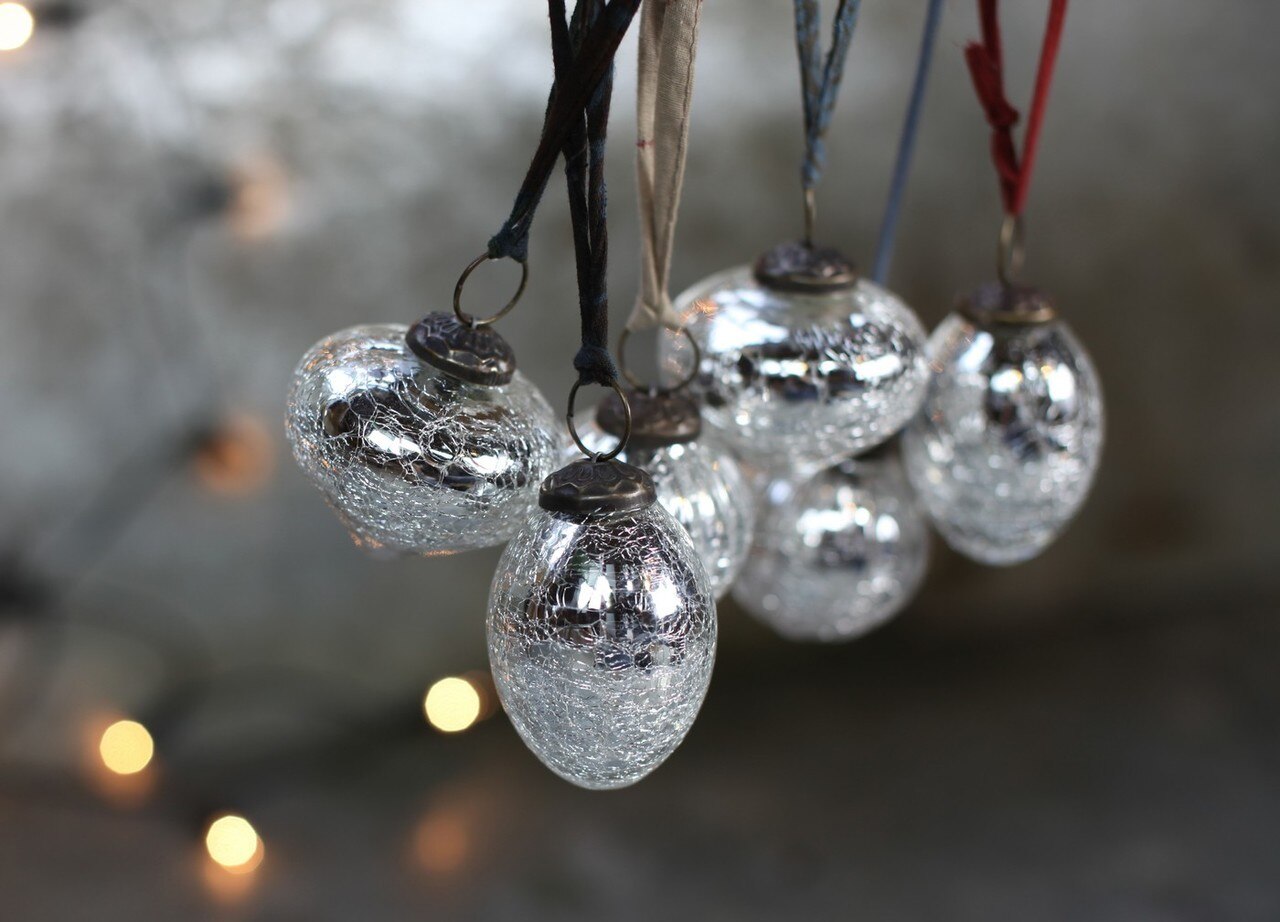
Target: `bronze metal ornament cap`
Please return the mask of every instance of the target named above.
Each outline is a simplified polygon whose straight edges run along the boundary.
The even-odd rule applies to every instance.
[[[690,394],[680,392],[628,390],[625,395],[631,411],[631,428],[627,448],[655,449],[695,441],[701,433],[702,423],[698,403]],[[622,396],[611,392],[596,406],[596,422],[605,433],[622,439],[626,432],[627,423]]]
[[[656,488],[650,475],[639,468],[614,459],[598,461],[584,457],[554,472],[543,481],[539,497],[539,506],[546,511],[577,515],[643,510],[657,501]]]
[[[464,324],[453,314],[436,312],[429,314],[410,328],[406,336],[406,343],[413,353],[427,363],[461,380],[471,383],[490,386],[504,385],[512,380],[517,367],[513,350],[503,337],[490,327]]]
[[[1030,286],[990,282],[982,285],[969,295],[960,299],[956,309],[962,316],[980,326],[989,327],[993,325],[1026,325],[1046,323],[1057,319],[1056,306],[1049,296],[1037,288]]]
[[[762,285],[773,290],[797,293],[820,294],[852,288],[857,283],[858,275],[854,263],[834,248],[815,246],[801,242],[791,242],[777,245],[760,256],[753,266],[754,277]]]

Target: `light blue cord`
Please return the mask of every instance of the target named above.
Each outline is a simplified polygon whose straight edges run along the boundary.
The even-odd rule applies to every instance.
[[[886,208],[882,219],[872,277],[879,285],[886,282],[892,261],[901,208],[911,164],[942,10],[942,0],[929,0],[916,70],[908,108],[901,134]]]

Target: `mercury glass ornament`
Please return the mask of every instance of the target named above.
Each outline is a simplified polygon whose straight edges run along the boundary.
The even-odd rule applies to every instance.
[[[510,348],[494,330],[461,324],[453,315],[433,314],[411,328],[396,324],[357,326],[325,338],[307,353],[296,371],[287,411],[287,429],[297,462],[320,489],[361,546],[431,554],[447,553],[502,544],[518,530],[537,503],[539,483],[558,463],[557,418],[536,387],[517,371]]]
[[[703,401],[705,421],[725,435],[732,449],[751,464],[778,476],[798,468],[814,471],[883,442],[904,426],[917,411],[926,391],[928,374],[924,351],[925,332],[911,309],[892,293],[863,278],[835,251],[796,244],[773,248],[755,263],[717,274],[680,294],[675,306],[703,352],[694,385]],[[663,337],[661,347],[665,372],[675,374],[684,348],[676,337]]]
[[[788,480],[777,480],[767,489],[752,550],[733,590],[734,600],[752,615],[791,640],[841,642],[861,636],[899,612],[916,595],[926,570],[929,543],[927,523],[909,487],[896,452],[883,446],[863,456],[842,462],[797,485]]]
[[[751,486],[731,453],[718,442],[703,438],[698,403],[685,393],[627,391],[632,420],[631,434],[618,458],[645,470],[654,479],[658,501],[687,531],[710,579],[712,591],[717,600],[727,592],[746,557],[754,525],[755,507]],[[607,453],[627,431],[621,396],[611,393],[597,408],[594,421],[583,426],[578,435],[589,453]]]
[[[714,660],[717,630],[714,598],[707,575],[686,531],[656,501],[653,479],[644,471],[618,461],[587,460],[569,465],[546,479],[537,510],[505,549],[492,584],[487,622],[489,656],[495,684],[505,710],[525,744],[556,774],[587,789],[608,789],[630,785],[651,772],[673,752],[690,728],[707,692]]]
[[[1103,439],[1103,406],[1098,376],[1087,353],[1045,296],[1034,289],[993,284],[983,286],[940,324],[927,343],[934,377],[923,412],[903,436],[907,474],[939,531],[952,547],[979,562],[996,565],[1014,564],[1035,556],[1055,539],[1083,503],[1097,470]]]

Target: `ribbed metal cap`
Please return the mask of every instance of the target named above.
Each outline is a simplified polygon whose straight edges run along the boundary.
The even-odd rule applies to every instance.
[[[1057,318],[1056,306],[1048,295],[1034,287],[991,282],[982,285],[968,296],[961,299],[957,306],[957,311],[971,321],[984,326],[995,324],[1036,324],[1049,322]]]
[[[650,475],[642,469],[616,460],[597,461],[585,457],[555,472],[545,479],[540,489],[539,504],[543,510],[571,514],[584,514],[641,510],[656,502],[656,488]]]
[[[501,335],[488,326],[474,327],[463,323],[453,314],[431,313],[411,327],[406,337],[407,346],[422,360],[461,380],[477,384],[495,386],[510,383],[517,367],[513,350]]]
[[[699,437],[703,425],[697,401],[687,393],[652,392],[629,389],[625,394],[631,410],[631,429],[628,447],[651,449],[694,441]],[[621,396],[611,391],[596,407],[596,422],[603,431],[621,439],[626,432],[626,415]]]
[[[802,242],[792,242],[778,245],[767,251],[756,260],[753,269],[756,280],[767,288],[780,291],[815,294],[851,289],[857,282],[858,277],[855,265],[835,248],[810,246]]]

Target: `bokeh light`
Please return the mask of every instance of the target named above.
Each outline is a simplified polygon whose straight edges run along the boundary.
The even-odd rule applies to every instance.
[[[249,414],[236,413],[228,416],[199,446],[193,459],[194,470],[201,484],[212,493],[227,497],[242,497],[256,492],[270,479],[274,465],[274,448],[271,434],[262,420]]]
[[[226,870],[236,873],[246,873],[255,869],[261,862],[264,856],[263,844],[254,827],[243,816],[228,814],[219,817],[211,823],[205,837],[206,849],[211,859]]]
[[[413,838],[413,857],[420,868],[434,875],[452,875],[463,869],[472,850],[472,835],[470,827],[461,811],[453,809],[445,809],[427,813],[415,828]]]
[[[424,700],[424,711],[427,719],[431,725],[442,732],[455,733],[465,730],[474,724],[481,714],[482,700],[478,691],[467,679],[459,677],[447,677],[436,682],[429,689]]]
[[[278,159],[270,155],[260,154],[248,158],[236,166],[233,172],[233,193],[228,220],[233,234],[243,241],[250,242],[261,240],[276,234],[286,222],[290,208],[290,185],[287,173]]]
[[[139,773],[150,764],[154,754],[154,742],[148,730],[140,723],[130,720],[119,720],[108,726],[101,736],[98,748],[102,762],[107,769],[119,775],[129,775]]]
[[[0,3],[0,51],[16,50],[26,44],[33,34],[35,23],[33,15],[23,4],[15,2]]]

